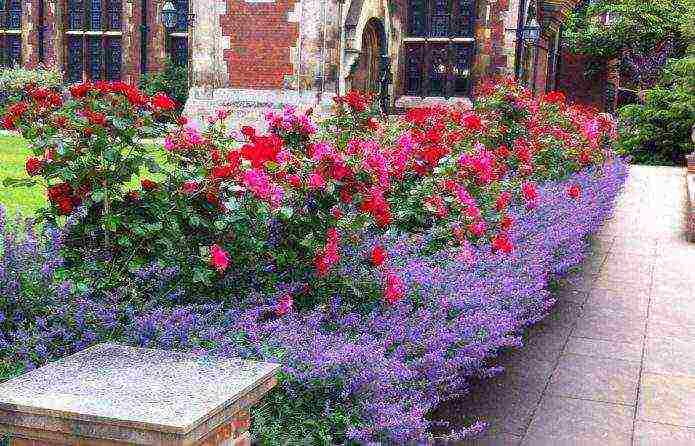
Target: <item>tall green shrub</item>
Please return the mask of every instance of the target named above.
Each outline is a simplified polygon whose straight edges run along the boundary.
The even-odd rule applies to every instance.
[[[178,115],[182,112],[188,97],[188,67],[176,65],[168,61],[163,70],[156,72],[146,74],[141,80],[140,87],[144,93],[152,96],[159,92],[163,92],[176,102]]]

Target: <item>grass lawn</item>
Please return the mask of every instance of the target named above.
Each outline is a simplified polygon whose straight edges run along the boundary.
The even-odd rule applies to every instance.
[[[6,187],[2,185],[2,181],[6,178],[28,178],[25,168],[25,162],[30,153],[26,142],[20,137],[0,135],[0,205],[4,206],[11,214],[18,211],[26,215],[32,215],[36,209],[40,207],[46,203],[45,195],[40,187],[28,188],[16,188]]]
[[[27,142],[20,137],[0,135],[0,205],[4,206],[8,213],[14,213],[18,212],[28,216],[34,214],[36,210],[46,204],[45,192],[41,186],[30,188],[16,188],[3,186],[2,181],[7,178],[28,178],[25,168],[26,159],[30,154]],[[164,160],[163,152],[156,145],[151,145],[153,152],[157,152],[156,157],[162,164]],[[152,174],[148,172],[143,172],[140,177],[147,178],[157,181],[161,179],[162,175]],[[138,179],[133,179],[129,184],[134,188],[138,187]]]

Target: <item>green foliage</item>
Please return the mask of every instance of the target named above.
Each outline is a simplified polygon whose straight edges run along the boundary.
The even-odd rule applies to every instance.
[[[665,70],[662,83],[646,93],[644,104],[635,104],[624,107],[620,110],[621,123],[620,128],[620,151],[624,154],[631,155],[634,161],[638,163],[662,165],[683,165],[685,161],[684,156],[694,150],[690,132],[695,122],[695,57],[691,56],[682,59],[672,60]]]
[[[346,444],[345,433],[348,427],[358,424],[359,417],[349,404],[341,407],[332,407],[330,412],[326,413],[325,409],[329,404],[331,393],[335,393],[339,386],[324,382],[317,382],[310,390],[304,389],[290,395],[284,390],[284,386],[279,386],[263,399],[262,404],[252,410],[252,432],[260,445],[325,445]],[[281,374],[280,379],[288,379]]]
[[[140,87],[147,95],[153,95],[159,92],[164,92],[169,97],[176,101],[178,114],[180,114],[187,100],[189,88],[188,83],[188,69],[184,66],[179,66],[167,61],[164,69],[158,72],[148,73],[142,77]]]
[[[16,68],[0,69],[0,115],[5,106],[11,102],[15,102],[24,98],[29,87],[34,86],[39,86],[50,89],[57,90],[61,88],[62,82],[62,73],[58,70],[54,68],[50,69],[41,68],[33,69],[29,69],[21,67],[14,67]]]
[[[693,0],[600,0],[591,4],[583,6],[570,13],[566,21],[564,31],[564,39],[574,52],[588,55],[593,61],[593,72],[607,60],[620,57],[625,49],[629,48],[642,52],[652,51],[659,43],[667,39],[673,39],[677,55],[681,54],[687,43],[689,23],[693,21],[692,16]],[[602,18],[607,16],[611,19],[606,24]]]

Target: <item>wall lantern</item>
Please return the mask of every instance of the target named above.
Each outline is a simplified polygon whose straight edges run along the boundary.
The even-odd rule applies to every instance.
[[[526,42],[532,44],[538,44],[540,37],[540,27],[535,17],[533,17],[528,24],[523,27],[522,32],[522,39]]]
[[[164,25],[167,30],[172,30],[176,26],[178,17],[178,13],[176,7],[171,1],[166,1],[163,6],[161,13],[161,18]]]

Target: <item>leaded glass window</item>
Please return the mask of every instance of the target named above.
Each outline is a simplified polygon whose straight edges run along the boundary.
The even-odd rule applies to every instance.
[[[122,56],[121,52],[123,0],[67,0],[66,26],[67,30],[66,48],[67,52],[65,72],[69,82],[79,82],[87,80],[117,80],[121,78]]]
[[[5,67],[10,67],[21,64],[22,60],[22,37],[21,33],[22,23],[22,4],[21,0],[0,0],[0,66]]]
[[[470,80],[470,66],[474,51],[474,29],[476,9],[475,0],[409,0],[408,17],[408,34],[405,38],[404,77],[404,89],[406,95],[440,97],[463,96],[469,94]]]
[[[175,0],[174,4],[177,10],[177,18],[176,25],[169,37],[169,46],[168,51],[169,57],[174,64],[180,66],[187,66],[188,62],[188,40],[189,0]]]

